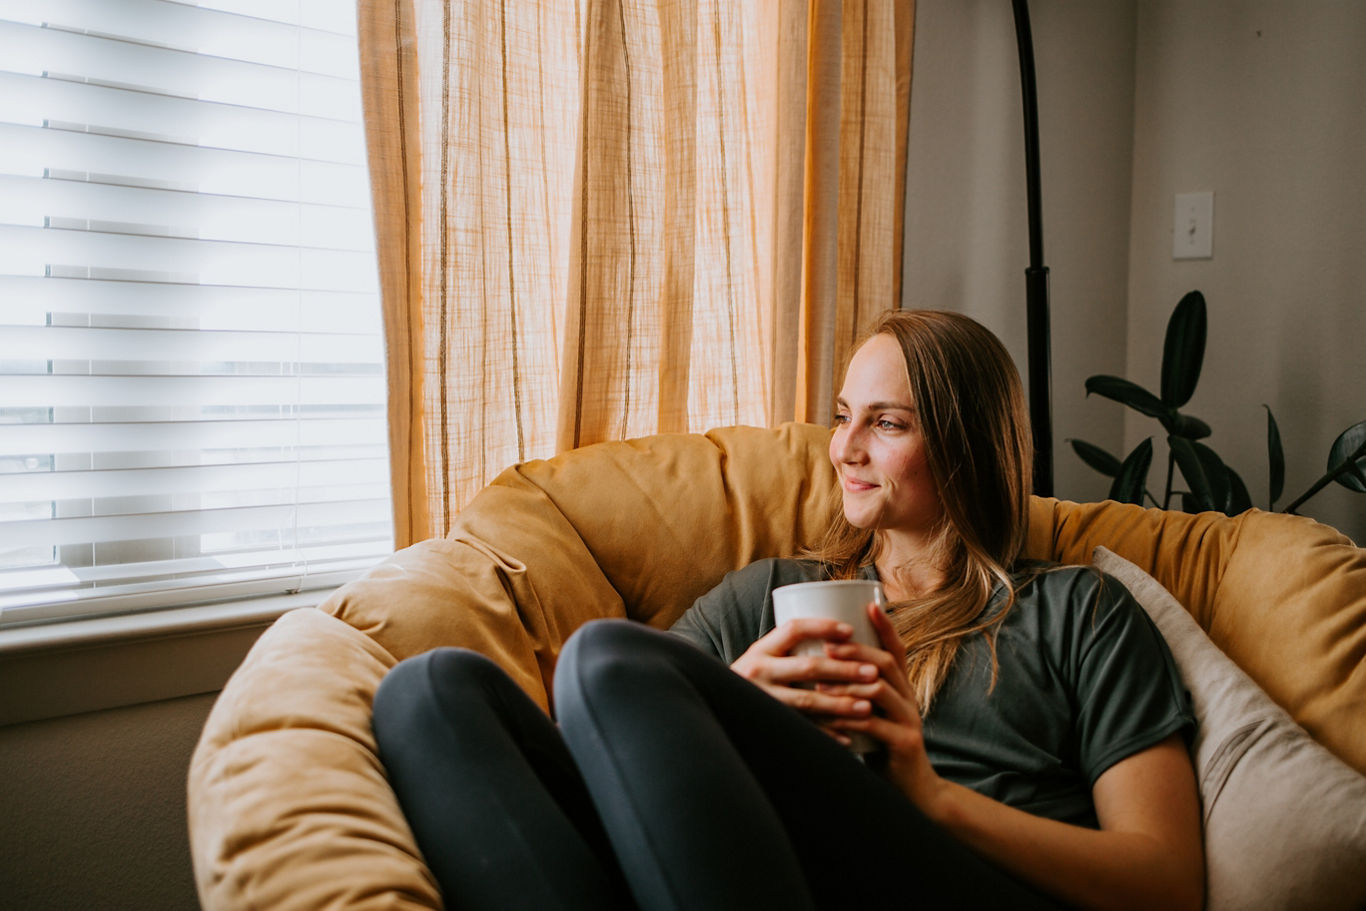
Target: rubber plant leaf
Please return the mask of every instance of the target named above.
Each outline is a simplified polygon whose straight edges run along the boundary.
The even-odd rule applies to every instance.
[[[1206,305],[1202,293],[1197,290],[1186,293],[1178,304],[1168,322],[1164,344],[1161,374],[1161,401],[1170,408],[1179,408],[1187,403],[1193,394],[1200,375],[1207,336],[1207,322]]]
[[[1355,471],[1349,469],[1336,477],[1337,482],[1348,489],[1359,492],[1366,492],[1366,421],[1362,421],[1347,428],[1335,441],[1330,451],[1328,462],[1328,468],[1331,473],[1349,460],[1355,462]]]
[[[1212,434],[1212,430],[1208,424],[1199,418],[1178,413],[1174,416],[1170,426],[1170,432],[1190,440],[1198,440],[1207,438]]]
[[[1124,460],[1109,492],[1109,499],[1124,503],[1142,504],[1142,499],[1146,486],[1146,482],[1152,458],[1153,448],[1151,438],[1147,438],[1134,449]]]
[[[1243,479],[1231,468],[1227,468],[1228,488],[1228,496],[1224,505],[1223,511],[1230,516],[1235,516],[1252,508],[1252,502],[1250,494]]]
[[[1187,511],[1207,511],[1217,509],[1213,489],[1202,461],[1195,448],[1197,444],[1184,438],[1172,435],[1168,437],[1168,442],[1181,473],[1189,488],[1189,499],[1185,500]],[[1197,510],[1189,510],[1191,502],[1197,506]]]
[[[1229,510],[1232,497],[1232,484],[1231,477],[1233,473],[1210,447],[1198,442],[1192,442],[1192,446],[1196,453],[1204,470],[1210,489],[1211,500],[1214,509],[1233,515]]]
[[[1073,438],[1070,442],[1074,451],[1082,460],[1087,465],[1107,477],[1113,478],[1117,476],[1121,467],[1121,461],[1111,453],[1093,444]]]
[[[1269,509],[1274,509],[1274,503],[1283,495],[1285,475],[1285,459],[1278,425],[1269,406],[1264,405],[1267,412],[1267,436],[1269,475]]]
[[[1170,411],[1159,398],[1140,386],[1124,378],[1107,375],[1096,375],[1087,379],[1085,386],[1088,394],[1095,394],[1111,399],[1134,409],[1147,416],[1163,419],[1169,418]]]

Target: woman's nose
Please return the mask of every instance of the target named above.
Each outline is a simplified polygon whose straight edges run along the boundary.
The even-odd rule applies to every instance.
[[[862,438],[858,428],[851,424],[847,424],[837,428],[833,437],[831,451],[838,462],[852,462],[860,458],[863,452]]]

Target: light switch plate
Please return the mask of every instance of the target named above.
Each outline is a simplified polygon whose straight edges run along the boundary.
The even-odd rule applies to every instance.
[[[1172,259],[1212,259],[1212,228],[1214,195],[1212,191],[1203,192],[1179,193],[1175,195],[1175,205]]]

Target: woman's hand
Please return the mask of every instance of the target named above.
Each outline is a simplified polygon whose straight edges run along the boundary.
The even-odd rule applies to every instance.
[[[840,691],[848,686],[874,683],[880,672],[876,664],[859,658],[835,657],[831,649],[844,648],[853,632],[852,626],[829,619],[805,618],[785,622],[757,640],[731,665],[732,669],[785,704],[806,714],[841,743],[849,744],[849,736],[833,727],[836,719],[862,719],[872,714],[872,704],[867,697]],[[792,654],[795,647],[806,640],[820,640],[826,643],[824,654]]]
[[[873,664],[878,670],[877,679],[869,683],[840,686],[833,694],[867,700],[876,706],[878,711],[859,718],[843,717],[831,722],[836,731],[863,731],[883,743],[886,749],[886,776],[925,813],[933,819],[944,795],[945,783],[931,767],[925,748],[920,710],[905,669],[905,648],[886,614],[875,605],[869,605],[868,614],[883,648],[876,649],[850,642],[827,645],[826,651],[831,658]]]

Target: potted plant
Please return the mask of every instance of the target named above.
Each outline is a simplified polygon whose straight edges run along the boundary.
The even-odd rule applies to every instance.
[[[1118,501],[1141,504],[1146,500],[1167,510],[1175,500],[1187,512],[1216,510],[1233,516],[1254,505],[1243,479],[1209,446],[1202,442],[1212,434],[1208,423],[1181,410],[1191,400],[1201,371],[1207,335],[1206,303],[1200,290],[1187,293],[1177,305],[1167,325],[1162,359],[1160,394],[1155,394],[1129,380],[1109,375],[1094,375],[1085,382],[1087,393],[1109,398],[1158,421],[1168,436],[1169,454],[1164,490],[1160,499],[1147,488],[1153,454],[1152,437],[1146,438],[1122,460],[1102,448],[1082,440],[1070,440],[1073,449],[1086,464],[1113,479],[1108,498]],[[1366,419],[1345,429],[1331,445],[1326,473],[1281,511],[1294,514],[1305,501],[1333,482],[1357,492],[1366,492]],[[1285,459],[1278,427],[1272,411],[1267,407],[1267,432],[1270,485],[1267,508],[1274,511],[1284,487]],[[1186,489],[1176,488],[1177,471]]]

